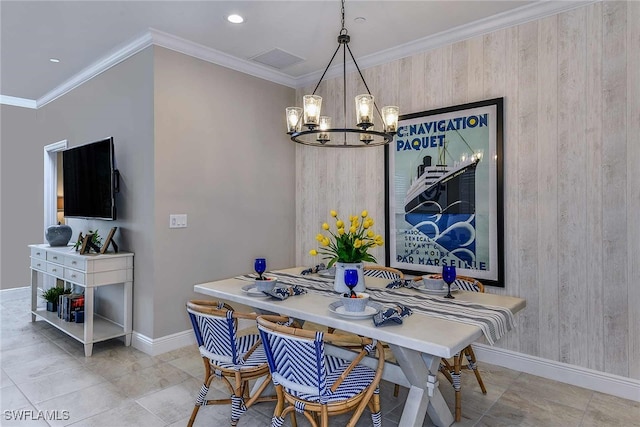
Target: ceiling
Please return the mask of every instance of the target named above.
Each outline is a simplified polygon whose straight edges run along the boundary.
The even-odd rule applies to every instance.
[[[212,57],[222,56],[228,61],[249,64],[255,75],[265,72],[265,77],[295,87],[317,80],[337,46],[336,38],[340,29],[340,2],[336,0],[312,1],[68,1],[13,1],[1,0],[0,5],[0,93],[4,99],[11,97],[33,100],[40,100],[115,52],[122,51],[123,47],[152,33],[151,44],[160,44],[156,40],[171,40],[174,45],[192,46]],[[390,60],[415,53],[410,51],[464,38],[551,14],[578,2],[522,1],[403,1],[347,0],[345,7],[345,25],[352,39],[350,46],[362,69],[375,64],[375,58]],[[257,63],[253,57],[277,49],[300,58],[300,62],[280,69]],[[244,24],[232,24],[226,21],[226,15],[239,12],[245,19]],[[49,58],[58,58],[60,63],[51,63]]]

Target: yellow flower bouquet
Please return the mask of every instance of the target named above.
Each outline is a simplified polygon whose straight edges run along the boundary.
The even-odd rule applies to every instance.
[[[325,260],[329,260],[327,268],[331,267],[337,262],[346,263],[373,262],[377,262],[375,258],[367,252],[370,248],[384,245],[382,236],[373,232],[372,227],[374,224],[374,220],[368,216],[367,210],[362,211],[361,216],[353,215],[349,217],[350,224],[346,224],[338,217],[338,213],[334,210],[329,213],[335,220],[335,232],[331,230],[330,225],[326,222],[322,224],[322,229],[329,234],[327,235],[320,233],[315,237],[320,245],[320,249],[312,249],[309,253],[313,256],[320,254]]]

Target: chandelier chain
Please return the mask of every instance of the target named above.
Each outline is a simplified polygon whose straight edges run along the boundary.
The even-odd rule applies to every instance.
[[[341,24],[342,26],[340,34],[346,34],[347,32],[347,30],[345,26],[345,0],[342,0],[341,5],[342,5],[341,10]]]

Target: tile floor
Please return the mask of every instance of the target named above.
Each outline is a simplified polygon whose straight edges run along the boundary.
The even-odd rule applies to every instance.
[[[140,427],[185,426],[192,410],[193,401],[201,386],[202,364],[195,345],[152,357],[114,340],[94,345],[93,357],[85,358],[81,344],[42,321],[31,322],[29,310],[29,292],[27,288],[0,292],[0,319],[1,413],[0,426],[67,426],[108,427],[131,426]],[[482,363],[481,370],[488,392],[486,396],[481,394],[473,375],[463,375],[463,420],[455,426],[617,426],[640,426],[640,403],[622,399],[503,368]],[[399,398],[393,398],[393,384],[384,383],[381,390],[384,426],[397,426],[407,392],[402,388]],[[238,426],[269,426],[274,403],[263,403],[250,408],[240,421]],[[226,426],[230,409],[223,406],[202,407],[196,420],[196,426]],[[13,414],[38,416],[38,410],[56,415],[53,420],[13,420]],[[451,408],[454,402],[452,388],[441,378],[443,395]],[[365,412],[357,426],[370,426],[370,419]],[[346,423],[344,417],[332,420],[331,426],[341,426]],[[212,390],[210,394],[221,394],[220,390]],[[425,426],[433,425],[427,419]],[[299,425],[307,425],[303,419]]]

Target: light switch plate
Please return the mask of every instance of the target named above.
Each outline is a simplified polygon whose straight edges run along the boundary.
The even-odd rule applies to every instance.
[[[187,214],[170,214],[169,224],[169,228],[186,228],[187,226]]]

